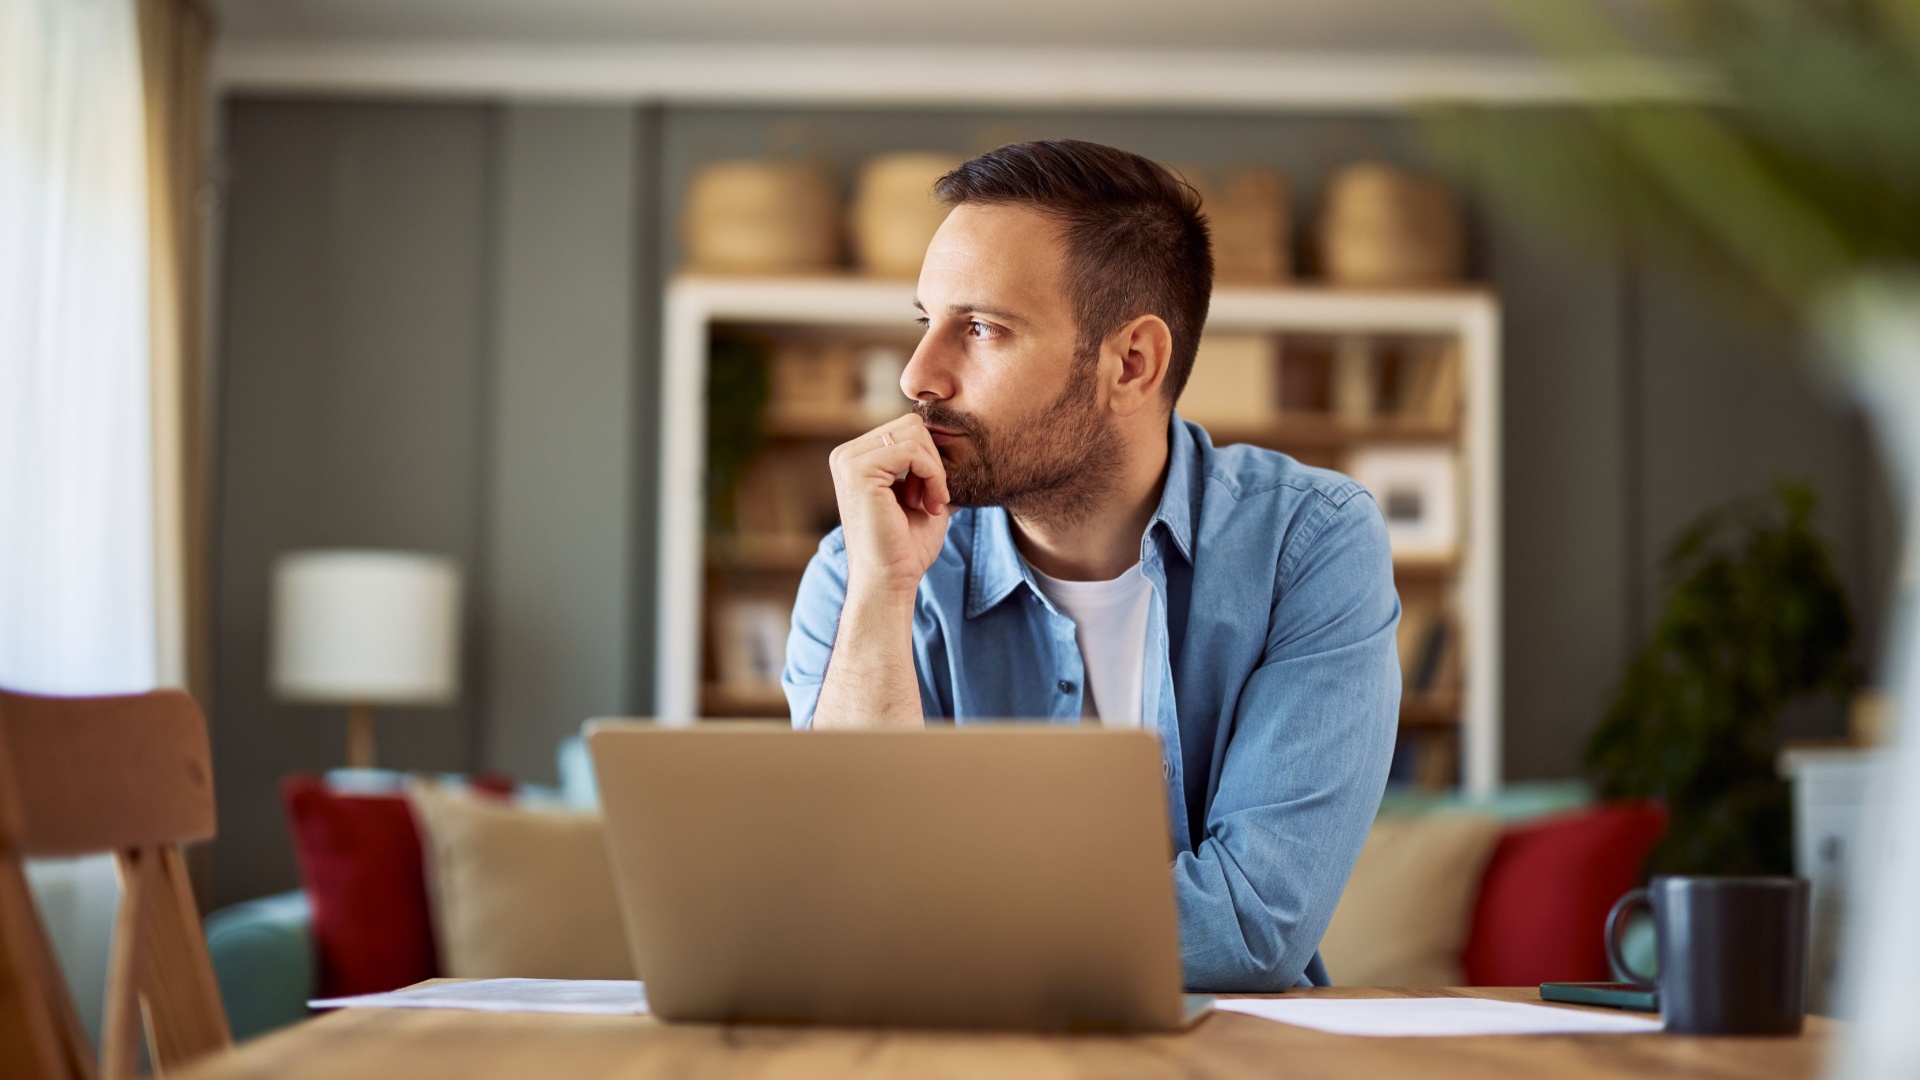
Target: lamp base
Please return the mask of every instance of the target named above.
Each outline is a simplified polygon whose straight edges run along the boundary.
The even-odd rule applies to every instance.
[[[349,704],[348,709],[347,756],[347,767],[358,769],[372,769],[375,765],[374,709],[370,704]]]

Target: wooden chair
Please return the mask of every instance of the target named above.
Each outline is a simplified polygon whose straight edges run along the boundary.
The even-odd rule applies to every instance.
[[[139,1066],[143,1018],[150,1059],[160,1073],[232,1044],[179,844],[213,836],[215,823],[210,754],[205,722],[190,696],[177,691],[94,698],[51,698],[0,691],[0,1047],[0,1077],[42,1080],[90,1080],[96,1075],[93,1055],[28,890],[22,860],[113,851],[123,887],[111,949],[103,1028],[103,1075],[113,1080],[134,1075]]]

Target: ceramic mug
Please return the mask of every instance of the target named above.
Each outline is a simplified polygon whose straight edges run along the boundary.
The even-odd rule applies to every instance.
[[[1657,989],[1666,1031],[1687,1034],[1798,1034],[1802,1028],[1806,998],[1809,884],[1802,878],[1770,877],[1655,876],[1647,888],[1632,890],[1615,903],[1606,922],[1605,943],[1612,965],[1627,980],[1645,989]],[[1623,957],[1619,940],[1626,914],[1640,905],[1652,909],[1657,941],[1658,977],[1648,977],[1632,970]]]

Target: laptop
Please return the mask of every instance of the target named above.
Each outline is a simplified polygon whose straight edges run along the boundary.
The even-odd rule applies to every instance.
[[[664,727],[629,721],[594,721],[586,734],[602,800],[609,856],[633,958],[654,1014],[668,1020],[1122,1032],[1180,1030],[1204,1013],[1211,999],[1184,994],[1159,747],[1152,733],[1007,724],[901,732],[798,732],[753,724]]]

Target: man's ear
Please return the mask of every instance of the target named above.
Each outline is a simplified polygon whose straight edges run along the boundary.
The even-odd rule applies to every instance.
[[[1150,404],[1160,402],[1171,359],[1172,346],[1170,328],[1158,315],[1143,315],[1129,321],[1107,339],[1105,350],[1109,358],[1117,360],[1109,369],[1109,402],[1113,411],[1122,416],[1130,416]]]

